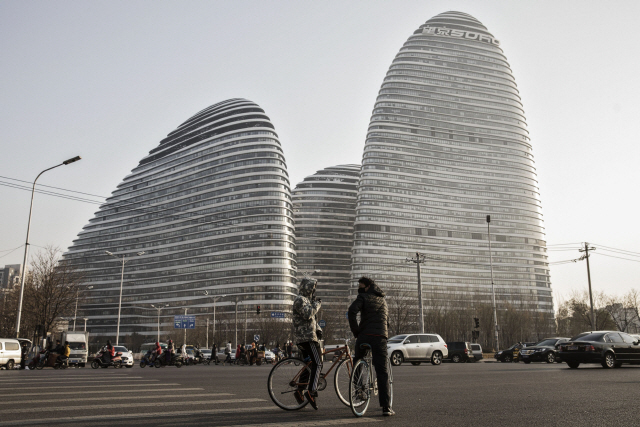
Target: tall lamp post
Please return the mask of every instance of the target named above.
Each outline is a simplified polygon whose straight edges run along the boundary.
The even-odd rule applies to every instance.
[[[497,313],[496,304],[494,284],[493,274],[492,259],[491,238],[490,229],[490,215],[486,215],[486,219],[488,230],[488,240],[490,260],[491,281],[492,297],[493,312],[494,322],[494,333],[495,351],[499,351],[498,330]]]
[[[216,303],[218,298],[223,298],[227,296],[225,295],[220,295],[222,296],[217,296],[215,297],[211,296],[213,300],[213,322],[212,335],[213,341],[215,344],[216,323]],[[203,295],[207,296],[209,295],[207,290],[205,290]],[[208,347],[208,330],[207,332],[207,349]]]
[[[83,317],[82,320],[84,320],[84,331],[87,332],[87,320],[90,320],[85,317]]]
[[[25,245],[25,249],[22,267],[21,270],[20,291],[16,322],[16,338],[19,338],[21,322],[21,316],[23,300],[24,284],[26,274],[28,253],[29,251],[29,245],[30,227],[35,189],[36,182],[43,173],[63,165],[67,165],[75,162],[81,159],[80,155],[76,157],[66,160],[60,164],[46,169],[39,173],[33,182],[32,191],[29,214],[27,231]]]
[[[152,307],[157,310],[157,342],[160,342],[160,313],[162,309],[168,307],[169,305],[170,304],[159,305],[155,305],[151,304],[151,308]]]
[[[78,287],[77,294],[77,295],[75,307],[74,318],[73,330],[75,333],[76,329],[76,324],[77,312],[79,296],[80,289]],[[88,290],[93,289],[93,286],[88,286],[86,289]],[[86,331],[86,326],[85,329]]]
[[[116,344],[117,346],[119,343],[119,334],[120,322],[121,310],[122,298],[123,284],[124,268],[125,264],[128,260],[125,254],[122,254],[121,259],[122,264],[121,273],[120,292],[119,297],[118,316],[117,321]],[[120,260],[120,257],[108,251],[105,251],[106,254]],[[142,251],[135,254],[139,256],[143,255],[146,252]]]

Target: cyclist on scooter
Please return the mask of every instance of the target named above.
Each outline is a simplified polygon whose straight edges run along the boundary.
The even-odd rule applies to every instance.
[[[315,279],[304,278],[301,282],[299,292],[293,303],[293,322],[296,343],[302,354],[302,360],[310,359],[311,363],[310,367],[311,371],[310,376],[305,369],[299,380],[303,383],[308,383],[308,391],[298,390],[294,392],[294,396],[299,403],[303,403],[303,395],[309,402],[314,409],[318,410],[317,401],[317,390],[319,378],[322,368],[321,348],[318,341],[322,338],[322,332],[317,323],[316,315],[321,306],[321,300],[314,298],[317,282]]]
[[[115,355],[115,350],[110,341],[111,340],[107,340],[106,349],[107,350],[103,352],[103,362],[106,364],[110,364],[111,361]]]
[[[61,361],[59,362],[65,363],[68,359],[70,355],[70,349],[69,342],[65,341],[64,345],[62,348],[62,353],[57,358]]]
[[[155,343],[155,347],[152,353],[152,357],[151,362],[154,362],[162,353],[162,349],[158,341]]]

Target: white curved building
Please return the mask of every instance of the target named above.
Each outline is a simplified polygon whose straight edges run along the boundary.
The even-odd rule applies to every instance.
[[[115,337],[122,263],[116,258],[126,257],[120,336],[135,332],[156,335],[156,313],[150,305],[169,305],[161,314],[162,330],[173,332],[173,316],[177,314],[197,314],[211,313],[215,298],[218,313],[234,310],[236,300],[254,310],[257,304],[264,310],[289,310],[292,299],[297,293],[294,230],[289,180],[284,155],[274,127],[262,108],[253,102],[243,99],[231,99],[208,107],[187,120],[160,142],[118,186],[111,196],[79,234],[63,258],[84,270],[87,301],[78,317],[89,317],[88,326],[93,335]]]
[[[450,298],[452,293],[473,294],[477,300],[489,302],[491,289],[486,215],[491,215],[493,258],[498,302],[534,300],[539,311],[553,313],[553,308],[541,205],[531,143],[522,104],[514,77],[498,40],[475,17],[459,12],[445,12],[427,21],[409,37],[391,64],[377,97],[366,139],[356,213],[352,278],[367,274],[377,279],[385,289],[417,291],[416,265],[405,261],[419,251],[428,258],[422,266],[423,285],[430,298]]]
[[[302,278],[303,273],[319,270],[313,277],[319,280],[316,295],[323,300],[323,309],[328,310],[332,309],[346,312],[348,300],[351,274],[351,253],[353,245],[353,230],[358,182],[360,171],[360,165],[339,165],[320,170],[297,184],[293,192],[294,217],[296,228],[297,261],[299,278]]]

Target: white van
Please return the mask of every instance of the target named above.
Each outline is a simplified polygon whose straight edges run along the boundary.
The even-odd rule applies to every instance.
[[[19,341],[15,339],[0,338],[0,367],[3,366],[8,370],[13,369],[15,365],[20,363],[21,357],[21,350]]]
[[[88,352],[89,332],[85,332],[63,331],[61,339],[61,343],[64,344],[65,340],[69,342],[70,349],[69,364],[72,365],[76,365],[80,367],[84,367],[88,360]]]

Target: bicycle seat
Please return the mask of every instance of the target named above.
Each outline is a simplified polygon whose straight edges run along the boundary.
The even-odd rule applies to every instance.
[[[364,343],[360,345],[360,348],[363,349],[372,349],[370,344],[366,343]]]

